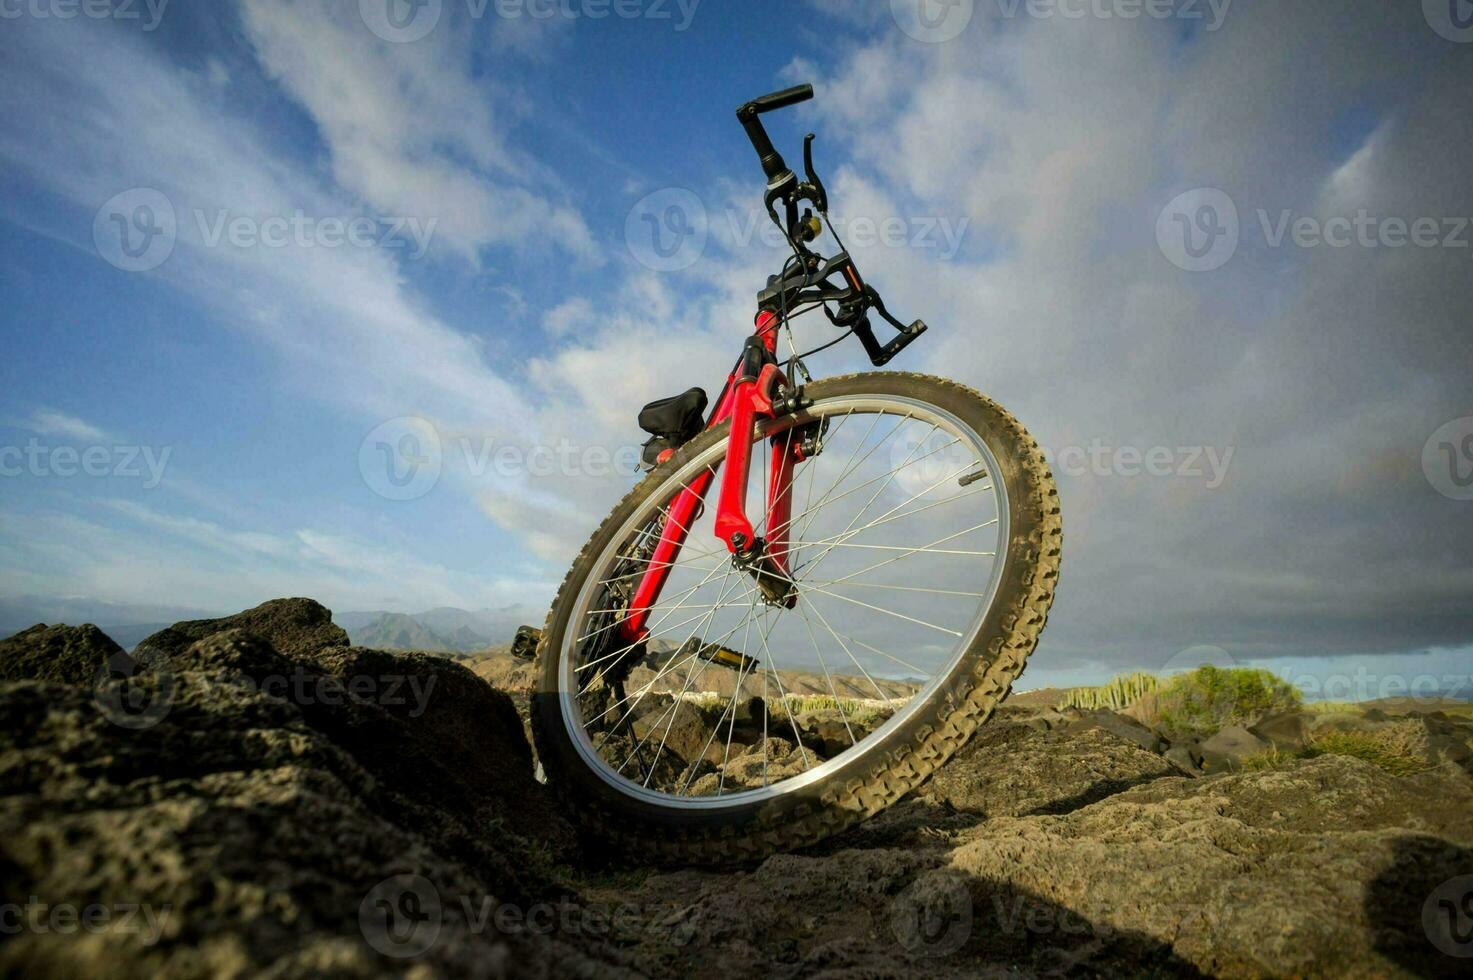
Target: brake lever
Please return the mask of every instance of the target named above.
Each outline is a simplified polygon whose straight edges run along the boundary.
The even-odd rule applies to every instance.
[[[825,188],[821,180],[816,173],[813,162],[812,147],[817,135],[811,132],[806,135],[804,142],[804,167],[807,180],[813,192],[813,201],[816,208],[820,213],[826,214],[828,201]]]
[[[867,315],[860,316],[851,326],[875,367],[883,366],[929,328],[923,321],[918,319],[908,326],[904,326],[887,311],[882,300],[873,287],[866,285],[864,292],[866,306],[873,309],[897,331],[897,335],[882,347],[875,337]]]

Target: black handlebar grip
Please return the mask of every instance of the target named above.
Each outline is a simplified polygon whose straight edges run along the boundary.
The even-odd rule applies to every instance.
[[[813,98],[814,94],[813,85],[805,83],[791,88],[765,95],[753,100],[751,104],[757,113],[764,113],[806,101]]]
[[[754,99],[738,108],[737,115],[761,161],[765,173],[770,181],[776,181],[789,171],[781,155],[773,146],[759,118],[760,114],[812,99],[814,92],[811,84],[804,84]]]

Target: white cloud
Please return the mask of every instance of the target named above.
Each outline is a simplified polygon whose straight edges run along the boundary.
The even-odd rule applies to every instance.
[[[264,69],[312,116],[326,142],[337,184],[370,202],[382,214],[436,219],[436,232],[474,264],[484,246],[547,238],[589,261],[599,261],[590,231],[574,209],[554,202],[536,188],[554,186],[556,178],[528,156],[513,149],[509,133],[513,114],[503,109],[508,81],[495,85],[479,82],[472,67],[472,26],[449,18],[419,44],[391,44],[366,31],[353,4],[288,3],[283,0],[249,0],[242,7],[244,27]]]
[[[44,408],[38,408],[25,420],[19,423],[24,427],[45,435],[51,435],[92,442],[103,442],[111,438],[105,431],[77,417],[55,410]]]

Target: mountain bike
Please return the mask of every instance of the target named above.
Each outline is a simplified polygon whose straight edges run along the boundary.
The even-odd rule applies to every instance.
[[[520,640],[539,662],[532,730],[547,779],[586,828],[627,853],[669,862],[733,863],[816,842],[878,812],[916,787],[959,750],[1008,694],[1044,628],[1060,570],[1061,520],[1054,480],[1036,443],[1009,413],[968,386],[919,373],[869,372],[812,381],[805,359],[850,335],[879,368],[927,332],[924,321],[901,324],[858,270],[829,218],[827,192],[813,165],[813,133],[804,138],[804,181],[790,170],[764,130],[762,115],[812,98],[812,86],[802,85],[746,102],[737,112],[768,179],[763,205],[793,253],[758,295],[755,325],[712,408],[700,388],[649,404],[640,415],[648,475],[617,504],[580,553],[560,588],[544,629]],[[799,353],[791,321],[820,308],[840,332],[830,343]],[[871,313],[895,332],[881,343]],[[836,249],[826,258],[815,249],[829,238]]]

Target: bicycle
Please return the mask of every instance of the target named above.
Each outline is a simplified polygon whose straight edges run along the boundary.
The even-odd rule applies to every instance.
[[[813,98],[808,84],[751,100],[736,112],[769,179],[763,203],[794,253],[759,294],[755,326],[710,413],[701,388],[650,404],[640,415],[649,474],[617,504],[578,556],[558,592],[544,629],[519,640],[539,661],[532,730],[547,778],[590,832],[632,852],[666,862],[733,863],[816,842],[882,810],[909,792],[959,750],[1010,691],[1045,624],[1060,569],[1061,519],[1052,475],[1036,443],[1009,413],[971,388],[935,376],[875,371],[812,381],[804,359],[852,335],[879,368],[927,331],[923,320],[901,325],[858,271],[828,217],[828,196],[812,162],[813,133],[804,138],[804,181],[789,169],[764,130],[761,115]],[[792,320],[817,308],[843,333],[800,355],[793,343]],[[746,509],[753,482],[766,502],[755,524]],[[897,331],[886,344],[875,338],[871,311]],[[826,259],[812,248],[826,230],[839,250]],[[717,506],[708,516],[704,500],[719,479]],[[790,354],[777,354],[785,330]]]

